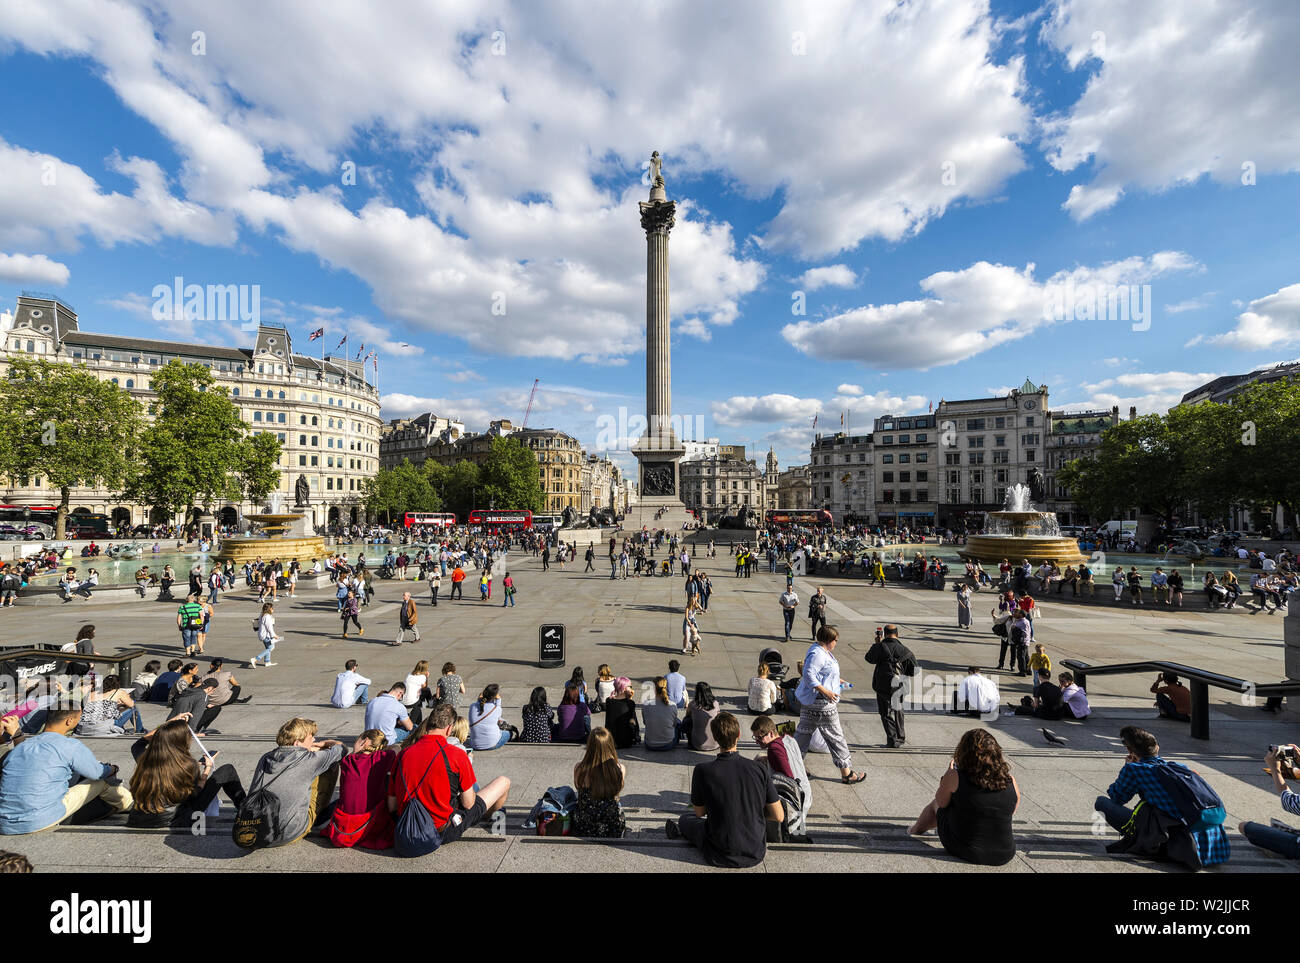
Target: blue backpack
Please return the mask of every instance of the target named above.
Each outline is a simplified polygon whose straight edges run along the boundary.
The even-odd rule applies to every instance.
[[[1157,780],[1173,802],[1179,816],[1190,832],[1224,823],[1226,816],[1226,810],[1220,797],[1199,774],[1181,764],[1162,760],[1161,764],[1156,767]]]

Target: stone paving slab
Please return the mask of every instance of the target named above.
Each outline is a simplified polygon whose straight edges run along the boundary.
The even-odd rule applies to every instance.
[[[431,606],[418,583],[377,580],[378,599],[361,613],[366,636],[341,639],[329,590],[304,591],[277,604],[277,626],[285,637],[271,669],[243,668],[260,647],[251,629],[257,601],[244,589],[222,596],[205,655],[224,657],[253,702],[225,709],[206,743],[246,777],[285,719],[298,714],[317,720],[322,736],[353,740],[362,727],[363,709],[338,710],[328,705],[334,677],[349,657],[381,688],[404,678],[417,660],[455,661],[471,695],[490,681],[501,685],[506,719],[516,723],[533,686],[543,684],[555,702],[574,665],[582,665],[590,682],[603,662],[642,685],[678,658],[689,681],[706,680],[748,731],[744,696],[762,648],[779,647],[792,671],[809,644],[802,603],[794,642],[783,644],[778,596],[785,586],[780,574],[734,578],[723,551],[716,560],[696,559],[715,582],[711,610],[701,621],[703,654],[681,656],[682,579],[647,577],[615,581],[580,564],[543,573],[532,556],[509,558],[519,592],[515,608],[470,599]],[[687,810],[691,765],[709,758],[705,753],[625,751],[629,837],[620,841],[545,840],[525,834],[520,823],[546,787],[570,783],[580,746],[517,746],[473,755],[480,782],[504,774],[513,780],[504,837],[481,830],[415,864],[384,853],[340,852],[315,838],[278,850],[244,855],[229,842],[229,804],[203,837],[132,831],[110,824],[5,838],[3,847],[27,854],[39,869],[112,872],[126,866],[158,871],[453,871],[550,872],[574,869],[646,872],[708,871],[691,847],[665,839],[662,822]],[[844,728],[867,782],[843,787],[827,755],[812,754],[814,845],[773,847],[760,871],[988,872],[948,858],[935,839],[910,839],[904,830],[929,801],[961,732],[982,722],[929,711],[908,712],[906,747],[886,751],[864,656],[876,624],[897,622],[928,676],[960,678],[968,665],[995,666],[999,645],[977,603],[973,630],[957,630],[952,596],[927,590],[827,582],[832,621],[840,627],[843,677],[856,685],[841,705]],[[1230,824],[1282,815],[1260,763],[1267,744],[1300,736],[1294,712],[1266,716],[1231,693],[1212,690],[1211,741],[1191,740],[1186,725],[1156,719],[1146,677],[1099,677],[1089,685],[1095,716],[1085,723],[1050,724],[1070,742],[1060,749],[1045,743],[1036,720],[1006,715],[990,723],[1013,766],[1023,797],[1015,824],[1020,854],[998,872],[1163,872],[1167,868],[1104,856],[1103,844],[1114,835],[1093,835],[1092,799],[1108,787],[1123,760],[1116,734],[1126,724],[1141,724],[1157,734],[1165,754],[1201,770],[1224,798]],[[1055,662],[1073,656],[1093,663],[1160,657],[1261,681],[1282,677],[1282,619],[1190,612],[1119,611],[1055,605],[1048,600],[1036,632]],[[0,611],[0,641],[65,641],[90,620],[105,651],[137,646],[164,662],[180,653],[172,605],[143,601],[96,612],[91,607]],[[536,668],[538,625],[556,620],[569,628],[568,665],[557,670]],[[1213,872],[1289,872],[1290,865],[1253,850],[1233,831],[1233,861]],[[412,588],[420,605],[421,643],[392,646],[402,588]],[[129,766],[131,737],[86,739],[100,759]],[[992,671],[1007,705],[1030,691],[1029,681]],[[141,712],[150,727],[165,719],[166,707],[144,704]],[[804,603],[817,582],[799,578],[795,587]]]

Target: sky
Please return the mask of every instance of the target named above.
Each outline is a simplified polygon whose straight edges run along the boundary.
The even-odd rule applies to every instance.
[[[298,353],[316,353],[307,334],[322,327],[327,351],[375,353],[385,418],[431,411],[480,431],[495,417],[521,422],[536,379],[530,426],[559,428],[630,468],[624,426],[644,412],[645,241],[636,204],[648,196],[647,159],[657,149],[677,216],[670,238],[673,408],[689,436],[776,450],[782,466],[806,463],[814,431],[869,430],[875,416],[924,412],[943,399],[991,397],[1029,380],[1049,385],[1052,407],[1163,411],[1203,381],[1300,356],[1300,6],[1289,0],[1049,0],[1045,2],[813,0],[806,2],[433,2],[45,0],[0,4],[0,303],[10,311],[21,289],[48,290],[74,306],[85,330],[251,347],[238,322],[165,311],[154,289],[183,283],[257,286],[262,322],[287,325]]]

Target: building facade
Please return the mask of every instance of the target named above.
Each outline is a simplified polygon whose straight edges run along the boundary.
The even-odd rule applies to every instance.
[[[857,435],[840,432],[833,434],[816,434],[811,447],[810,478],[812,493],[812,507],[825,509],[831,512],[836,524],[867,524],[872,521],[873,504],[876,499],[876,481],[873,470],[874,462],[871,433]]]
[[[405,460],[418,468],[427,460],[429,446],[440,442],[454,441],[465,434],[464,423],[437,416],[430,411],[411,418],[390,420],[381,430],[380,445],[380,468],[392,469]]]
[[[285,505],[294,504],[296,479],[304,475],[310,488],[310,515],[315,525],[364,522],[363,485],[379,471],[381,424],[378,390],[365,379],[365,363],[327,357],[323,359],[295,354],[286,328],[260,324],[251,348],[236,348],[99,334],[82,330],[74,310],[57,298],[26,293],[19,298],[10,329],[3,335],[0,367],[10,358],[31,356],[78,365],[125,389],[148,409],[155,396],[151,388],[153,373],[172,360],[205,365],[236,407],[250,433],[273,432],[281,443],[279,492]],[[108,516],[114,525],[182,522],[148,506],[123,502],[102,488],[80,487],[73,490],[70,508]],[[8,504],[52,505],[57,497],[40,478],[18,479],[0,495]],[[243,515],[263,507],[246,501],[208,505],[218,524],[242,526]]]
[[[764,490],[763,503],[765,511],[775,511],[779,504],[779,463],[773,446],[769,448],[766,459],[764,478]]]
[[[778,490],[777,509],[807,509],[813,507],[813,499],[810,464],[789,468],[779,473],[777,486]]]
[[[1119,407],[1114,405],[1110,411],[1050,412],[1045,464],[1043,470],[1045,478],[1045,497],[1041,509],[1055,513],[1060,525],[1087,525],[1104,523],[1108,519],[1091,519],[1087,513],[1071,500],[1069,491],[1058,483],[1056,477],[1057,471],[1073,460],[1094,457],[1100,448],[1102,431],[1119,424]]]
[[[704,441],[694,440],[683,440],[679,442],[685,452],[681,460],[686,461],[701,458],[706,458],[719,456],[719,438],[711,438]]]
[[[1002,509],[1008,488],[1018,483],[1026,483],[1032,470],[1046,473],[1046,441],[1050,432],[1048,387],[1027,381],[1004,397],[951,401],[941,400],[936,414],[942,477],[937,479],[938,525],[956,530],[982,528],[985,512]]]
[[[740,507],[750,507],[761,514],[763,509],[764,487],[764,476],[753,461],[719,457],[694,459],[681,464],[682,494],[684,504],[706,522],[715,521],[723,515]]]
[[[875,495],[874,500],[875,522],[885,528],[915,528],[935,525],[937,508],[936,469],[935,465],[938,440],[935,433],[936,417],[932,414],[907,416],[889,415],[875,419],[873,429]]]

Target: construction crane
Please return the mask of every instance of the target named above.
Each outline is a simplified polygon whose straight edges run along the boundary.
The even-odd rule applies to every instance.
[[[529,417],[532,409],[540,379],[535,379],[533,387],[531,392],[521,428],[526,428],[528,423]]]

